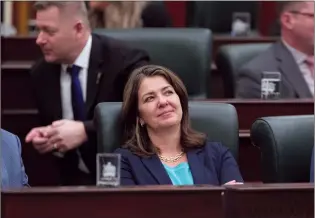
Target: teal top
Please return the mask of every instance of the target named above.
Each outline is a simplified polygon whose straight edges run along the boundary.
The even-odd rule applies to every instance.
[[[183,162],[174,167],[167,166],[167,165],[163,163],[163,165],[171,180],[174,186],[175,185],[192,185],[194,184],[193,179],[190,168],[187,162]]]

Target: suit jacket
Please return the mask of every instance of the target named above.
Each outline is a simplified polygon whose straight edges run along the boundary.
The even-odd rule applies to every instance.
[[[20,141],[18,137],[6,131],[1,129],[1,184],[1,188],[19,188],[24,186],[28,186],[28,178],[25,172],[24,165],[21,156],[21,145]]]
[[[122,42],[108,37],[92,34],[92,44],[87,79],[87,96],[85,104],[85,108],[87,120],[84,124],[88,137],[88,142],[79,147],[83,159],[91,173],[93,180],[96,178],[96,156],[97,146],[96,132],[94,128],[93,121],[94,109],[97,104],[101,102],[122,102],[124,86],[130,74],[134,69],[149,63],[149,58],[146,52],[128,47]],[[34,65],[31,73],[31,77],[34,89],[34,94],[40,117],[41,125],[49,125],[54,121],[62,119],[61,95],[60,90],[60,78],[61,64],[47,63],[43,58]],[[64,160],[65,164],[61,164],[61,169],[64,173],[61,177],[69,176],[73,170],[77,169],[78,159],[74,150],[66,153]]]
[[[193,178],[194,184],[202,184],[221,185],[232,180],[236,180],[238,182],[243,182],[243,180],[235,160],[229,150],[220,143],[212,142],[207,142],[203,148],[193,149],[187,152],[187,158]],[[119,148],[114,152],[121,154],[121,185],[147,185],[172,184],[172,183],[160,160],[157,155],[150,157],[141,157],[134,154],[128,149]]]
[[[273,45],[263,53],[253,59],[242,67],[237,74],[236,79],[236,98],[261,98],[261,81],[263,71],[280,72],[281,76],[280,97],[283,98],[314,98],[313,97],[301,72],[294,58],[290,52],[281,41],[279,41]]]

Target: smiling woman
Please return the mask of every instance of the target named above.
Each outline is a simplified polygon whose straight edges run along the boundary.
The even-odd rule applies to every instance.
[[[122,119],[124,130],[124,147],[115,151],[122,155],[121,182],[124,185],[140,185],[167,184],[182,185],[205,184],[221,185],[227,183],[232,183],[243,182],[237,165],[231,154],[226,147],[217,142],[209,142],[204,134],[196,131],[191,128],[189,120],[188,101],[188,95],[185,87],[183,83],[175,73],[163,67],[154,65],[149,65],[134,70],[129,79],[124,90],[124,96],[122,110]]]

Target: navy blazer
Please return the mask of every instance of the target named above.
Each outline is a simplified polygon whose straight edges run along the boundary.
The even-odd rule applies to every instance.
[[[228,148],[224,146],[220,143],[207,141],[204,147],[193,149],[187,152],[187,158],[193,178],[194,184],[201,184],[222,185],[230,181],[235,180],[238,182],[243,182],[238,166],[234,158]],[[162,163],[156,154],[150,157],[141,157],[132,153],[129,149],[118,148],[115,152],[121,154],[121,185],[149,185],[168,184],[172,184],[171,180],[168,175]]]
[[[19,188],[24,186],[28,186],[28,178],[25,172],[24,165],[21,156],[21,145],[20,141],[18,137],[6,131],[1,129],[1,186],[3,188]]]

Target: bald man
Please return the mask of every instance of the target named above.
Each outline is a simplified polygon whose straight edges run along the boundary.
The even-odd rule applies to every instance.
[[[96,172],[96,161],[97,143],[95,129],[92,121],[95,107],[99,102],[122,101],[123,90],[130,73],[136,68],[148,64],[149,58],[144,51],[128,48],[121,42],[111,38],[91,33],[86,6],[84,2],[69,2],[48,1],[44,2],[36,2],[34,6],[36,11],[36,25],[39,30],[36,42],[42,51],[44,57],[34,65],[31,72],[31,76],[34,88],[34,94],[37,105],[42,126],[33,128],[26,137],[26,142],[31,142],[36,150],[43,154],[50,153],[56,155],[56,165],[60,170],[61,185],[84,185],[95,184]]]

